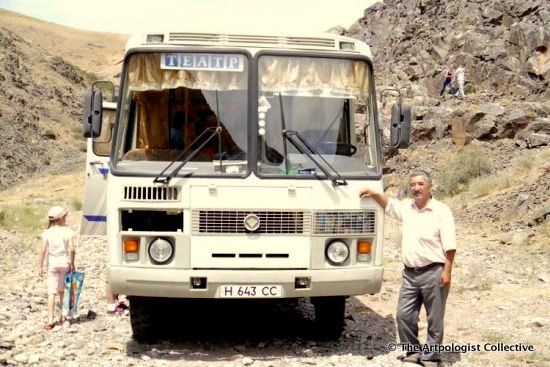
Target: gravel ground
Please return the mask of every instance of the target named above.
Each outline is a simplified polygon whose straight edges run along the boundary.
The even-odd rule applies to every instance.
[[[397,358],[402,352],[386,350],[388,343],[396,342],[395,309],[400,283],[401,264],[397,245],[399,237],[397,224],[390,220],[386,229],[387,248],[385,252],[386,268],[382,293],[372,296],[351,297],[347,304],[346,330],[338,341],[317,341],[313,327],[313,309],[308,300],[296,303],[213,303],[187,304],[157,310],[167,314],[168,324],[155,344],[139,344],[132,340],[128,315],[107,315],[105,298],[105,241],[100,238],[82,238],[77,249],[77,266],[87,274],[77,322],[56,327],[52,332],[41,329],[46,317],[45,284],[36,274],[36,254],[13,246],[18,234],[3,231],[0,236],[0,250],[9,255],[2,258],[0,293],[0,365],[81,366],[264,366],[403,366]],[[550,319],[547,308],[549,290],[548,273],[538,271],[548,268],[547,251],[527,257],[534,269],[518,268],[511,259],[501,256],[511,249],[496,244],[496,240],[480,237],[474,230],[461,228],[459,234],[461,241],[446,318],[446,343],[523,343],[535,345],[536,353],[449,353],[444,355],[444,365],[457,367],[493,365],[514,366],[548,366],[549,329]],[[78,212],[72,215],[70,226],[77,230]],[[420,323],[421,337],[425,335],[426,321],[422,315]]]

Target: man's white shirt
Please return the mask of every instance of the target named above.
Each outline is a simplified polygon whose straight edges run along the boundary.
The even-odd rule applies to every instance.
[[[445,254],[446,251],[456,249],[456,238],[454,220],[451,210],[447,205],[435,199],[430,199],[425,207],[421,211],[417,208],[413,199],[401,200],[389,198],[386,208],[386,214],[393,218],[402,222],[402,256],[405,265],[409,267],[422,267],[435,262],[444,263],[446,259]]]

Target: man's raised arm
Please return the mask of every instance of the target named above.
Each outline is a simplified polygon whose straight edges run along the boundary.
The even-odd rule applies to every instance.
[[[384,194],[366,187],[362,189],[361,189],[359,194],[360,198],[372,198],[381,206],[385,209],[388,203],[388,196]]]

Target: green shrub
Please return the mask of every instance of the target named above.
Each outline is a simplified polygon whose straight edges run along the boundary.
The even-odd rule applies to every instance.
[[[477,92],[476,91],[475,85],[471,82],[466,82],[463,89],[465,94],[469,94]]]
[[[76,198],[72,198],[70,202],[70,206],[74,211],[78,211],[82,210],[82,205],[83,205],[81,200]]]
[[[445,195],[455,195],[464,191],[472,179],[479,177],[491,171],[491,163],[489,157],[479,148],[475,146],[468,146],[459,151],[449,159],[443,170],[438,175],[439,178],[438,191]]]

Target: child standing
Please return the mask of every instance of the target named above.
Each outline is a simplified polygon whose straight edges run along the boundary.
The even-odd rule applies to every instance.
[[[42,234],[42,243],[39,255],[39,274],[42,278],[46,273],[47,277],[48,305],[48,320],[44,327],[47,331],[54,327],[54,320],[55,298],[56,294],[59,296],[60,312],[62,311],[63,299],[65,286],[64,281],[66,273],[75,269],[74,261],[75,257],[75,250],[73,240],[75,234],[71,229],[66,226],[67,209],[61,206],[54,206],[48,212],[48,227]],[[58,321],[63,322],[63,314]]]

